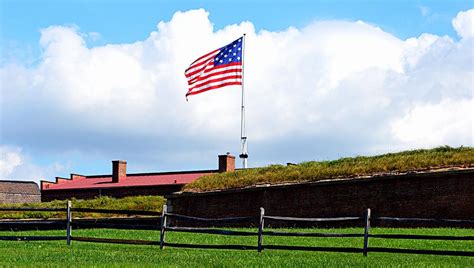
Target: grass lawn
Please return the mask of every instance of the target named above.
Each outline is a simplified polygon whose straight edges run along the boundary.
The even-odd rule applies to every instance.
[[[0,266],[136,266],[163,266],[182,267],[235,266],[244,267],[249,266],[286,267],[315,266],[360,266],[385,267],[389,266],[424,267],[474,267],[474,257],[461,257],[384,253],[369,253],[369,257],[363,257],[362,254],[277,250],[265,250],[260,254],[253,250],[230,250],[167,248],[160,250],[158,246],[109,244],[73,241],[72,246],[68,247],[65,241],[36,241],[32,242],[18,241],[0,241]],[[372,238],[369,242],[370,246],[379,247],[398,247],[402,248],[474,251],[474,241],[433,241],[411,240],[384,240]],[[363,238],[314,238],[292,237],[274,237],[266,236],[263,244],[297,245],[306,246],[337,247],[362,247]],[[175,233],[169,232],[167,236],[167,242],[197,244],[201,243],[210,244],[235,244],[255,246],[257,241],[257,237],[241,237],[183,233]],[[92,230],[73,230],[73,236],[86,236],[123,239],[159,240],[159,232],[154,231],[96,229]],[[474,235],[474,229],[453,229],[441,228],[419,229],[399,229],[373,228],[370,233],[386,233],[469,236]],[[41,231],[7,232],[1,231],[0,235],[65,235],[65,231]],[[345,229],[293,229],[299,231],[314,232],[363,233],[362,228],[349,228]],[[244,229],[254,231],[256,229]]]

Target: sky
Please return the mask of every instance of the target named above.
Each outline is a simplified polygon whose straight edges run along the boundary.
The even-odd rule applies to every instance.
[[[185,99],[187,89],[184,71],[197,57],[227,44],[246,33],[245,64],[246,116],[250,167],[318,160],[328,160],[357,155],[371,155],[413,149],[443,146],[473,146],[474,91],[474,4],[470,1],[261,1],[130,1],[58,1],[0,0],[0,179],[19,180],[54,180],[55,176],[68,177],[70,173],[89,174],[111,174],[111,160],[128,160],[128,172],[147,172],[210,169],[217,168],[217,154],[240,154],[240,87],[234,86],[214,90]]]

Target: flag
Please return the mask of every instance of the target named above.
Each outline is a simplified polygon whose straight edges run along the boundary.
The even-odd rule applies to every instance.
[[[243,37],[240,38],[225,46],[210,52],[198,58],[186,69],[185,73],[188,83],[188,91],[185,96],[198,94],[210,90],[233,85],[242,85],[242,61]]]

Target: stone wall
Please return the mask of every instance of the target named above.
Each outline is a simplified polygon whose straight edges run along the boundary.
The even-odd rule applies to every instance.
[[[362,216],[367,208],[371,208],[373,216],[413,217],[426,218],[474,219],[474,169],[464,169],[464,170],[407,174],[401,175],[375,177],[360,179],[350,179],[277,186],[258,187],[246,189],[222,191],[203,193],[183,193],[167,196],[169,206],[173,213],[204,217],[255,216],[259,214],[259,208],[264,207],[267,215],[302,217],[323,217]],[[386,227],[389,223],[380,223]]]

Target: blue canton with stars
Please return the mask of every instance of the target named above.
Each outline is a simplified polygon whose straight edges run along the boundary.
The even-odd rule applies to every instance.
[[[219,53],[214,57],[214,66],[217,66],[232,63],[241,63],[242,61],[242,49],[243,37],[240,38],[225,46],[221,48]]]

